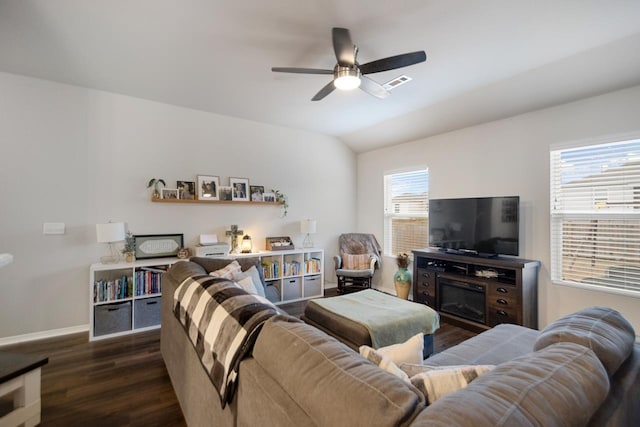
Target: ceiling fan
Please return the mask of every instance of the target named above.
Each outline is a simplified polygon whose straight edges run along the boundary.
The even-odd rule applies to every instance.
[[[376,60],[362,65],[357,62],[358,47],[352,42],[349,30],[344,28],[332,28],[332,34],[333,46],[337,62],[333,70],[325,69],[281,67],[273,67],[271,71],[276,72],[311,74],[333,74],[333,80],[325,86],[313,97],[311,101],[318,101],[324,98],[337,88],[343,90],[352,90],[358,87],[367,93],[379,98],[385,98],[390,94],[384,87],[365,75],[409,66],[426,60],[426,53],[422,51],[412,52]]]

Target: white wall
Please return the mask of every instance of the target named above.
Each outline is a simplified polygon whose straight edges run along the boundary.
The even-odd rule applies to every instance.
[[[640,299],[556,285],[550,283],[549,174],[549,146],[553,144],[607,135],[637,132],[640,128],[640,86],[633,88],[493,122],[358,155],[357,220],[359,231],[373,232],[383,242],[383,174],[412,165],[429,167],[430,197],[435,198],[510,195],[519,195],[521,199],[521,235],[520,254],[525,258],[540,260],[542,264],[539,274],[539,326],[543,327],[560,316],[590,305],[607,305],[621,311],[640,332]],[[393,274],[396,268],[394,259],[386,258],[382,273],[377,279],[377,286],[393,292]]]
[[[216,233],[221,239],[231,224],[236,224],[252,237],[258,249],[264,249],[265,236],[289,235],[300,245],[304,236],[299,233],[299,220],[314,217],[318,222],[318,233],[313,236],[316,246],[326,249],[326,279],[335,281],[331,259],[337,248],[337,235],[355,229],[355,155],[348,147],[334,138],[107,93],[9,74],[0,73],[0,196],[0,252],[14,253],[14,263],[0,270],[0,342],[11,342],[15,337],[52,331],[81,329],[87,325],[89,313],[89,265],[106,253],[106,248],[95,241],[95,224],[111,220],[127,222],[135,234],[184,233],[186,245],[194,245],[200,233]],[[167,204],[152,203],[146,184],[150,178],[164,178],[172,188],[177,180],[194,180],[197,174],[218,175],[226,185],[230,176],[250,178],[250,183],[280,190],[289,196],[289,216],[280,218],[281,208],[272,206],[236,205]],[[43,236],[43,222],[65,222],[68,232],[61,236]]]

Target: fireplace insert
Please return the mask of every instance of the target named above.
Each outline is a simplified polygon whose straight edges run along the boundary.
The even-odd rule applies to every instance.
[[[445,278],[438,279],[438,310],[462,318],[476,322],[486,324],[485,297],[485,287],[481,285]]]

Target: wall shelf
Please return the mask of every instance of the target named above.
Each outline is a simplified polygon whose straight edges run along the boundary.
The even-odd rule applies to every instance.
[[[168,199],[152,198],[151,201],[157,203],[171,203],[212,204],[227,204],[250,205],[276,206],[280,206],[283,204],[276,202],[265,202],[243,201],[234,201],[212,200],[206,200],[184,199]]]

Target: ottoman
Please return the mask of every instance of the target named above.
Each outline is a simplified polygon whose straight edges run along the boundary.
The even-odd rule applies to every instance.
[[[439,328],[439,316],[435,311],[425,305],[401,299],[385,293],[371,289],[367,289],[362,291],[333,297],[309,301],[301,318],[305,322],[322,330],[357,351],[362,344],[377,348],[403,342],[420,332],[424,333],[424,344],[423,355],[425,359],[433,353],[433,333]]]

